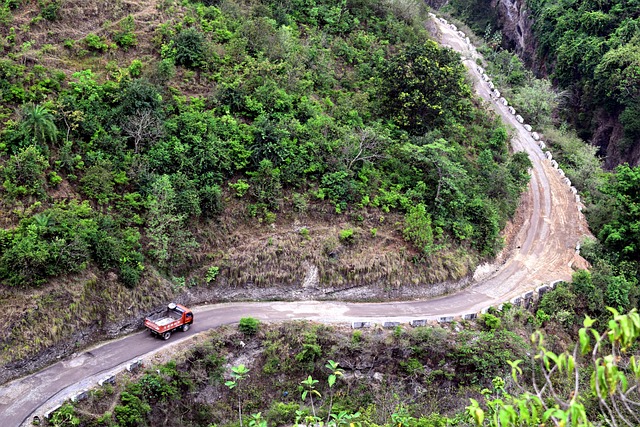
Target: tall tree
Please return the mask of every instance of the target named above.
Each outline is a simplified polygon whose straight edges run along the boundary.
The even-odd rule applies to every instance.
[[[396,123],[411,134],[420,135],[465,116],[470,111],[471,105],[469,100],[471,92],[465,81],[465,70],[457,53],[447,48],[441,48],[433,41],[429,40],[425,42],[409,45],[389,62],[383,74],[383,82],[385,94],[384,107]]]

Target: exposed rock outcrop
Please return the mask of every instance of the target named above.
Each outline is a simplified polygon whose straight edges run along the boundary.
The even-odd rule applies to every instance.
[[[625,145],[621,144],[624,134],[624,129],[618,118],[620,114],[613,114],[609,111],[599,110],[594,115],[595,128],[590,140],[591,143],[599,148],[599,154],[604,160],[603,165],[605,169],[613,169],[618,165],[625,163],[635,166],[640,165],[640,144],[637,140],[631,144]]]
[[[628,163],[633,166],[640,165],[640,140],[624,142],[624,130],[619,118],[622,108],[617,108],[581,110],[580,90],[578,89],[570,105],[573,105],[573,113],[568,116],[573,117],[572,125],[576,127],[581,137],[599,149],[598,154],[604,161],[603,166],[607,169],[612,169],[623,163]],[[502,32],[503,41],[508,48],[516,53],[533,72],[540,77],[545,77],[552,72],[553,59],[541,57],[537,51],[538,44],[533,32],[535,22],[533,14],[528,8],[525,0],[490,0],[490,6],[493,10],[487,12],[487,17],[491,15],[497,17],[496,27]],[[446,4],[446,0],[426,0],[429,5],[436,9]],[[477,4],[481,0],[474,0]]]
[[[509,48],[516,52],[525,63],[529,67],[535,71],[539,71],[543,63],[536,58],[536,42],[532,29],[534,22],[531,12],[527,8],[524,0],[492,0],[491,4],[496,10],[499,21],[498,23],[503,35],[503,39],[507,44]]]

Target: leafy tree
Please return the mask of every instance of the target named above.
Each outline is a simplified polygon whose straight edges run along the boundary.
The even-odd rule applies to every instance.
[[[174,206],[177,213],[184,214],[187,218],[194,217],[199,217],[201,214],[201,206],[200,193],[196,187],[197,185],[196,181],[190,179],[184,174],[179,172],[170,176],[171,184],[174,190]]]
[[[470,110],[470,89],[465,80],[465,70],[457,53],[450,49],[440,47],[432,40],[426,42],[411,44],[402,50],[390,60],[383,74],[384,110],[388,112],[398,126],[415,135],[422,135],[426,132],[466,117]]]
[[[616,170],[613,182],[601,190],[611,197],[609,221],[598,231],[598,238],[610,252],[618,254],[620,260],[638,260],[640,256],[640,212],[637,207],[640,202],[640,167],[633,168],[627,165],[620,165]]]
[[[189,250],[198,246],[192,235],[186,227],[186,221],[187,215],[179,212],[177,206],[177,195],[167,174],[156,178],[152,184],[148,204],[147,227],[147,235],[149,239],[148,249],[151,256],[163,269],[178,265],[190,256]]]
[[[172,40],[175,48],[175,53],[174,58],[177,65],[182,65],[188,68],[201,68],[205,63],[205,38],[203,34],[195,28],[188,28],[179,32]]]
[[[437,218],[452,218],[462,211],[467,201],[467,193],[469,189],[469,174],[463,164],[458,161],[459,153],[457,146],[440,137],[431,141],[431,137],[415,138],[416,145],[408,142],[401,147],[403,157],[425,171],[428,176],[424,176],[424,182],[429,184],[430,189],[435,189],[435,193],[429,197],[432,201],[434,213]]]
[[[434,239],[431,221],[431,219],[423,204],[418,204],[409,211],[405,217],[405,227],[403,231],[404,238],[412,243],[425,254],[429,254],[434,248]]]
[[[166,138],[160,140],[150,147],[147,153],[149,165],[159,173],[166,173],[183,172],[189,179],[197,181],[201,187],[217,185],[237,171],[248,166],[250,153],[248,146],[251,136],[249,128],[230,115],[216,117],[212,111],[204,111],[196,105],[185,106],[185,109],[164,123]]]
[[[159,117],[160,112],[162,105],[162,97],[157,87],[145,79],[136,79],[124,83],[121,88],[122,94],[120,101],[120,114],[127,118],[132,117],[143,112],[149,112],[154,116]]]
[[[274,167],[272,162],[267,159],[263,159],[255,172],[248,172],[251,177],[249,191],[254,198],[260,203],[264,203],[265,205],[275,209],[279,208],[280,203],[282,196],[282,184],[280,178],[281,174],[280,169]]]
[[[549,124],[553,112],[557,108],[558,102],[557,100],[558,96],[551,86],[551,83],[545,79],[532,79],[529,83],[519,88],[512,98],[512,102],[527,121],[533,124],[541,126]]]
[[[320,182],[321,188],[329,199],[342,209],[346,207],[347,203],[353,200],[351,188],[353,184],[349,172],[343,170],[324,174]]]
[[[207,185],[199,189],[200,209],[204,218],[212,218],[221,214],[224,209],[224,204],[220,187],[216,185]]]
[[[111,198],[113,198],[115,186],[114,179],[114,175],[111,169],[111,165],[105,162],[88,167],[84,175],[80,180],[80,183],[82,190],[86,196],[96,199],[101,204],[108,204]]]

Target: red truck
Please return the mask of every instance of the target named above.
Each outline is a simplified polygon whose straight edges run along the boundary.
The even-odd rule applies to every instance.
[[[179,304],[174,303],[170,303],[164,311],[157,313],[145,318],[144,324],[151,332],[154,336],[161,337],[165,340],[169,339],[172,333],[173,332],[179,329],[186,332],[190,327],[193,322],[193,314],[191,310]]]

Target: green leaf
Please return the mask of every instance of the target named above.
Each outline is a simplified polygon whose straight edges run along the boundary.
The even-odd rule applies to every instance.
[[[519,419],[526,424],[527,423],[528,423],[531,418],[531,416],[529,410],[525,401],[523,400],[518,400],[517,402],[520,414]]]
[[[512,370],[512,375],[513,381],[517,383],[517,375],[522,375],[522,370],[518,365],[523,361],[521,360],[517,360],[513,361],[507,361],[507,363],[511,366]]]
[[[590,328],[596,321],[596,319],[593,319],[588,316],[588,315],[585,315],[585,320],[584,318],[583,324],[584,328]]]
[[[514,424],[511,422],[514,418],[513,408],[510,406],[500,408],[499,415],[500,424],[505,426]]]
[[[561,370],[561,368],[558,357],[557,355],[550,351],[546,351],[545,350],[543,359],[547,370],[550,370],[551,368],[549,360],[552,360],[557,367]]]
[[[571,379],[573,374],[574,374],[575,362],[575,360],[573,356],[569,355],[567,358],[567,367],[566,365],[567,371],[567,375],[569,379]]]
[[[581,354],[585,355],[589,352],[590,348],[590,339],[585,328],[581,328],[579,331],[579,341]]]
[[[477,426],[482,426],[485,417],[484,412],[480,407],[474,409],[473,413],[473,417],[475,421]]]
[[[328,376],[328,384],[330,388],[335,384],[336,380],[336,375],[332,374]]]

